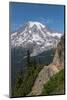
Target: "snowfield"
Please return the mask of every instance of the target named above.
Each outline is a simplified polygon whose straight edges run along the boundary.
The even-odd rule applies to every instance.
[[[58,42],[59,42],[62,35],[61,33],[53,32],[50,31],[46,26],[46,25],[41,24],[43,23],[32,21],[30,21],[28,22],[18,30],[15,32],[11,34],[11,48],[22,46],[20,47],[24,48],[28,48],[29,50],[29,47],[30,43],[33,48],[33,52],[34,51],[37,53],[32,52],[34,53],[32,54],[37,54],[42,52],[48,49],[55,48],[56,47]]]

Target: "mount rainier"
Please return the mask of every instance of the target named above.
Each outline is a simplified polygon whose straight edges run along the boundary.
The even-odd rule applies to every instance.
[[[44,51],[49,50],[49,49],[57,47],[57,43],[58,43],[62,35],[61,33],[51,31],[48,27],[47,29],[47,26],[42,24],[43,23],[33,21],[29,21],[26,23],[15,32],[13,33],[11,33],[11,48],[14,48],[21,47],[25,49],[29,49],[31,52],[31,56],[34,56],[39,54],[43,52]]]

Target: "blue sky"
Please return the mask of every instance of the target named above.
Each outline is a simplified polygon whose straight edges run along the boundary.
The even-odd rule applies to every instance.
[[[15,3],[11,2],[10,5],[10,23],[11,27],[9,28],[11,28],[11,32],[15,31],[22,25],[28,21],[38,21],[44,24],[45,25],[46,25],[51,29],[58,32],[62,32],[63,34],[64,30],[64,6],[62,5],[52,5],[42,4],[38,4],[24,3],[19,3],[13,2]]]

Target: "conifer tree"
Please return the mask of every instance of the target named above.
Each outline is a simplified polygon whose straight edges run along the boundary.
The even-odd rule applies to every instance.
[[[30,67],[30,62],[31,64],[30,57],[30,52],[31,51],[27,50],[27,66]]]

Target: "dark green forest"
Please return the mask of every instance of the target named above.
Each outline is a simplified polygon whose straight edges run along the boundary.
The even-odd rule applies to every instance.
[[[36,60],[35,59],[33,60],[31,59],[29,49],[27,52],[27,68],[24,74],[21,70],[18,74],[16,80],[16,84],[14,88],[12,90],[12,95],[13,97],[20,96],[26,96],[31,90],[35,80],[38,75],[38,74],[43,67],[43,65],[41,65],[37,64]]]

